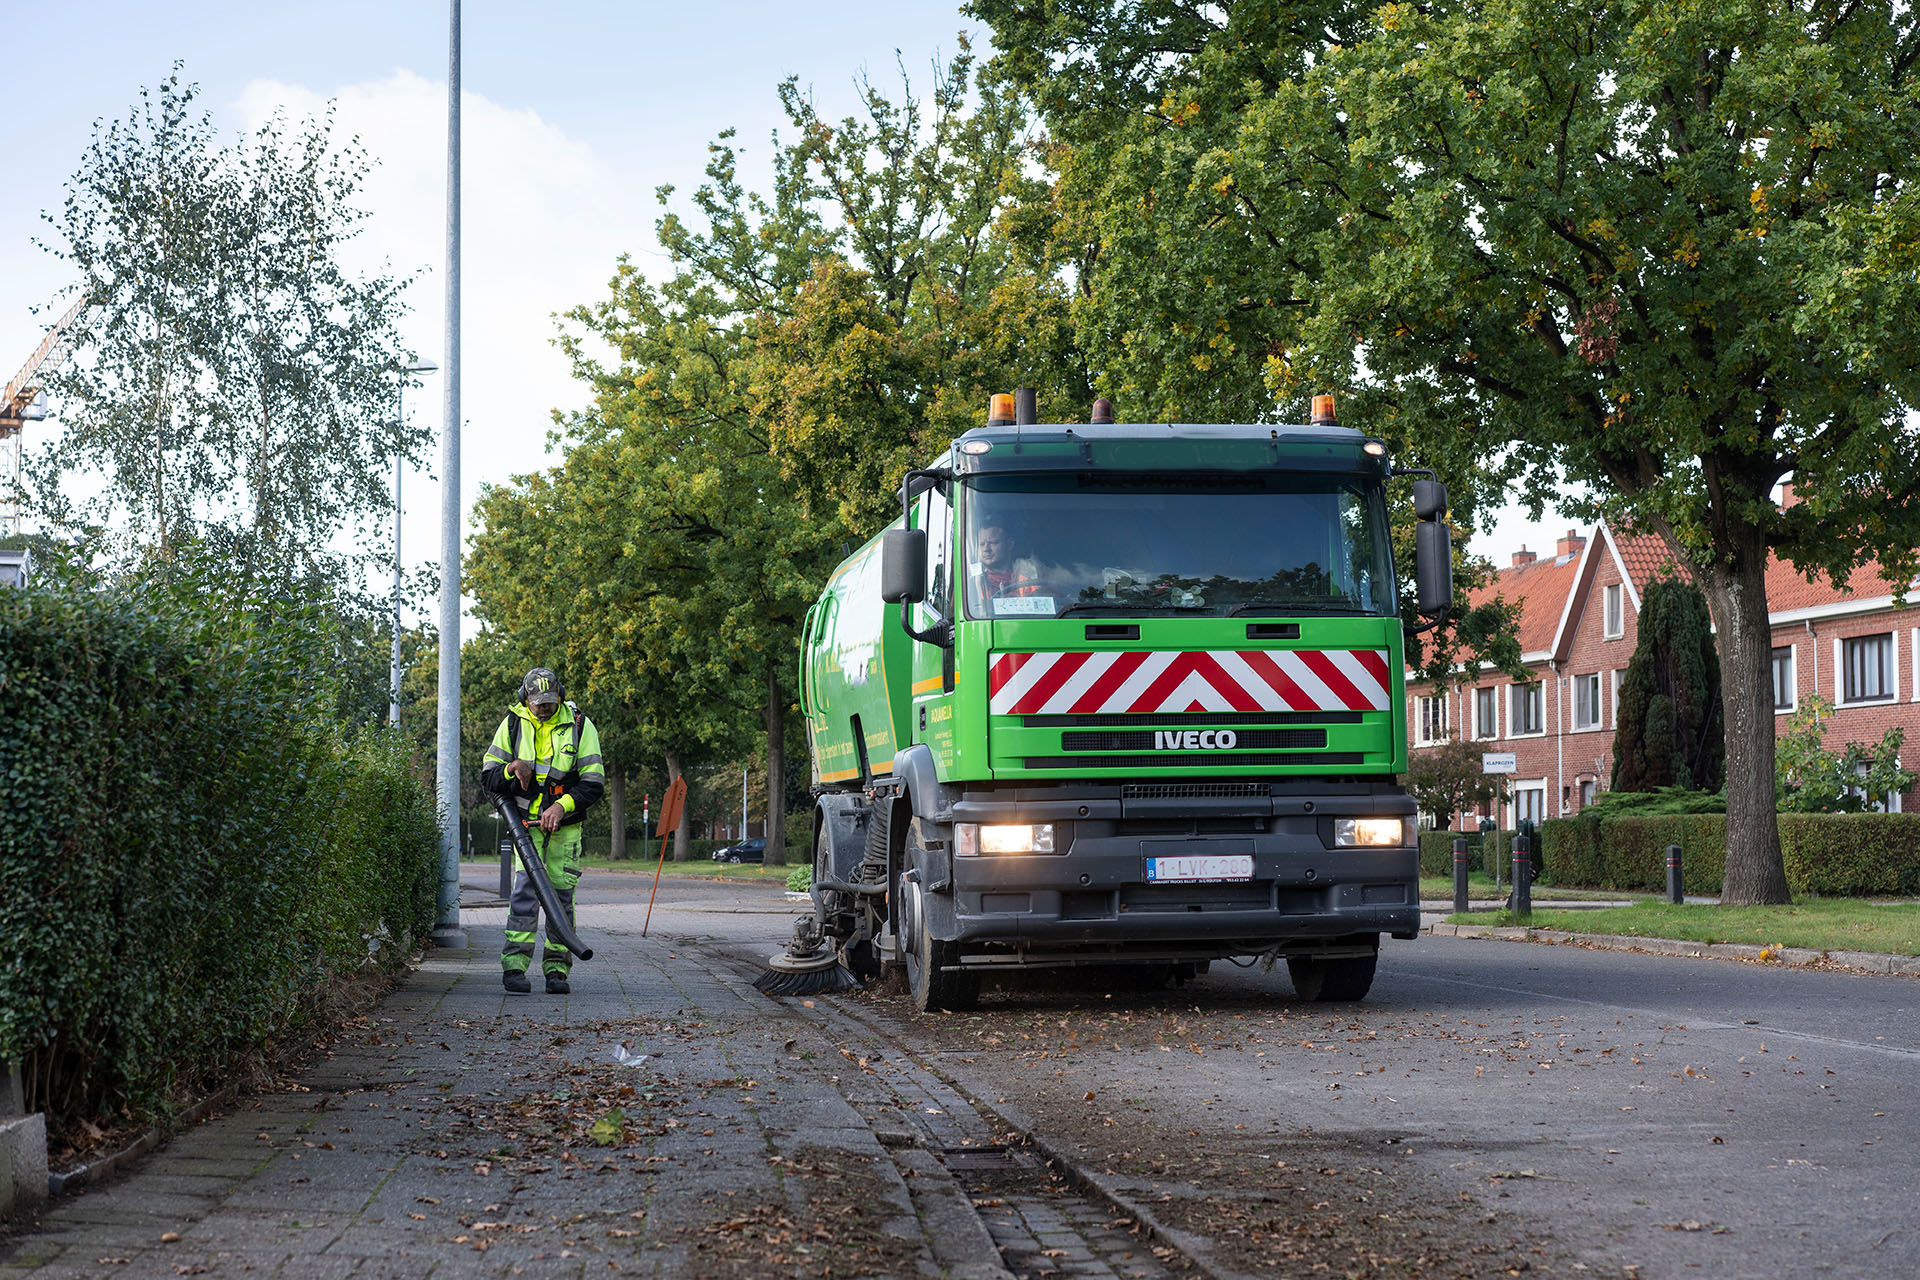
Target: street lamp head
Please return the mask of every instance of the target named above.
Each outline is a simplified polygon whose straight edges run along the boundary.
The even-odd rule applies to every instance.
[[[423,359],[418,359],[404,366],[405,373],[424,374],[437,371],[439,367],[434,361]]]

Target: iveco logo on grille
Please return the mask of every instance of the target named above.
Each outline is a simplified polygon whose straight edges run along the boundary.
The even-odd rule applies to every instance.
[[[1186,731],[1154,731],[1155,750],[1232,750],[1237,744],[1237,736],[1233,730],[1190,730]]]

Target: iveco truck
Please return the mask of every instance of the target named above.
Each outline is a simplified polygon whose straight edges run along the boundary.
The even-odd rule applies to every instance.
[[[901,483],[902,515],[839,566],[806,618],[800,684],[814,780],[815,938],[863,978],[900,964],[917,1008],[967,1008],[989,975],[1057,966],[1148,966],[1164,977],[1189,977],[1217,959],[1284,960],[1301,999],[1360,1000],[1371,987],[1381,935],[1412,939],[1419,926],[1415,805],[1397,779],[1407,768],[1402,609],[1390,542],[1389,461],[1384,442],[1337,424],[1324,396],[1308,426],[1118,423],[1101,400],[1090,423],[1037,424],[1028,392],[994,398],[994,413]],[[1445,489],[1432,479],[1413,483],[1418,614],[1441,615],[1453,598]]]

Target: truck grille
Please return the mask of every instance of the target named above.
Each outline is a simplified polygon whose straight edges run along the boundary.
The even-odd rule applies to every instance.
[[[1224,753],[1215,751],[1181,754],[1166,752],[1132,755],[1104,755],[1030,756],[1024,758],[1023,767],[1030,769],[1125,768],[1134,769],[1215,769],[1267,765],[1358,765],[1364,761],[1360,752],[1238,752]]]
[[[1265,797],[1271,794],[1270,785],[1264,782],[1217,781],[1213,782],[1146,783],[1125,783],[1122,788],[1122,799],[1172,799]]]
[[[1253,712],[1188,712],[1178,713],[1034,714],[1020,717],[1024,727],[1078,729],[1130,727],[1140,728],[1231,727],[1246,725],[1304,725],[1361,724],[1365,713],[1354,711],[1258,711]]]
[[[1068,732],[1062,734],[1061,745],[1065,751],[1117,751],[1178,750],[1158,747],[1156,730]],[[1323,749],[1327,744],[1326,729],[1307,729],[1246,730],[1237,733],[1234,750],[1253,749]]]

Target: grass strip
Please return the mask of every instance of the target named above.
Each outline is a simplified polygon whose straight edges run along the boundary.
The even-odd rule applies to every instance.
[[[1848,950],[1909,956],[1920,955],[1920,903],[1880,903],[1866,900],[1810,898],[1779,906],[1741,907],[1649,901],[1630,907],[1589,910],[1535,910],[1524,923],[1507,912],[1450,916],[1452,923],[1509,925],[1631,937],[1661,938],[1706,943],[1734,943],[1802,948],[1823,951]]]
[[[1627,891],[1556,888],[1535,885],[1532,891],[1534,901],[1601,901],[1612,902],[1641,900],[1645,895]],[[1483,903],[1504,900],[1512,886],[1504,881],[1497,889],[1492,879],[1477,872],[1469,875],[1469,900]],[[1419,881],[1419,893],[1423,901],[1450,901],[1453,896],[1453,881],[1451,876],[1422,876]]]
[[[784,882],[791,867],[756,864],[715,862],[705,859],[677,862],[669,858],[662,869],[662,875],[704,878],[761,880]],[[589,856],[582,859],[582,867],[592,869],[652,873],[656,864],[657,855],[647,858],[631,857],[619,860]]]

